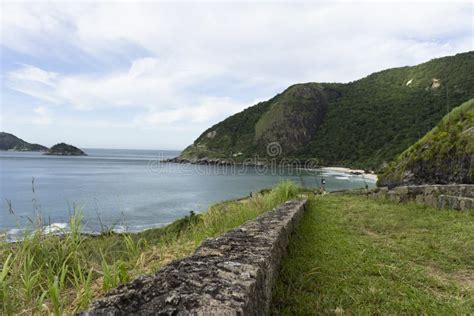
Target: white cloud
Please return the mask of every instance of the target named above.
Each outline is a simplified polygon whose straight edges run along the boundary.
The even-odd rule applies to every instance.
[[[344,69],[336,69],[331,76],[340,81],[353,80],[386,64],[394,65],[400,62],[413,63],[444,54],[472,49],[472,4],[434,3],[393,3],[381,4],[367,2],[349,3],[239,3],[123,3],[114,3],[65,5],[60,3],[46,5],[22,4],[6,4],[2,24],[4,37],[2,44],[29,54],[50,54],[57,51],[56,47],[74,47],[80,52],[91,55],[101,60],[106,60],[112,56],[126,54],[128,45],[135,45],[149,52],[170,68],[185,69],[192,73],[203,69],[226,74],[231,73],[243,80],[262,77],[268,80],[327,80],[317,74],[324,66],[341,64]],[[366,61],[368,52],[374,66],[363,72],[353,65]],[[418,51],[418,55],[408,54],[413,48]],[[434,43],[433,47],[426,47],[426,43]]]
[[[28,95],[48,106],[53,106],[83,111],[108,112],[97,118],[97,122],[109,122],[123,110],[132,113],[122,124],[144,127],[180,125],[194,130],[189,141],[201,132],[202,128],[244,108],[256,100],[266,99],[293,83],[309,81],[350,81],[385,68],[416,64],[430,59],[473,49],[472,6],[471,2],[451,3],[429,2],[419,3],[403,2],[395,3],[356,2],[240,3],[177,3],[144,1],[133,3],[129,2],[85,3],[78,2],[24,3],[2,2],[0,45],[19,55],[8,58],[7,71],[1,78],[9,89]],[[95,70],[87,70],[92,64]]]
[[[49,109],[43,106],[39,106],[34,109],[34,113],[37,114],[31,119],[34,124],[46,126],[51,124],[52,120],[51,115]]]
[[[8,87],[19,92],[29,95],[35,98],[55,104],[60,102],[54,94],[54,90],[57,84],[58,73],[53,72],[49,72],[34,66],[28,65],[23,65],[14,71],[7,73],[6,78],[6,82]]]
[[[58,74],[54,72],[45,71],[37,67],[32,66],[28,65],[23,65],[23,67],[15,71],[10,73],[9,79],[12,81],[30,81],[39,83],[50,86],[54,86],[54,80]]]
[[[71,106],[78,110],[98,110],[106,108],[133,108],[142,112],[133,119],[137,126],[143,127],[147,125],[170,124],[184,122],[196,123],[207,122],[225,117],[251,105],[247,103],[235,101],[228,97],[219,97],[202,95],[198,93],[186,94],[184,87],[188,84],[187,80],[193,76],[199,77],[199,73],[193,74],[186,70],[181,72],[177,70],[173,71],[154,58],[141,58],[133,61],[129,69],[119,73],[95,76],[71,76],[49,72],[29,65],[25,65],[19,69],[8,73],[7,87],[45,101],[50,101],[57,105]],[[46,116],[46,107],[37,107],[34,112],[43,115],[40,121],[44,124],[51,122]]]
[[[236,102],[229,98],[225,97],[221,98],[215,97],[208,98],[206,97],[198,101],[196,106],[186,106],[169,110],[152,110],[145,114],[137,117],[134,122],[136,126],[145,127],[151,125],[166,125],[175,124],[181,122],[200,123],[212,121],[240,111],[256,103],[257,101],[246,103],[240,102]]]
[[[129,71],[129,76],[133,78],[149,75],[153,75],[153,70],[158,68],[159,64],[157,60],[157,59],[148,57],[150,58],[144,58],[133,61]]]

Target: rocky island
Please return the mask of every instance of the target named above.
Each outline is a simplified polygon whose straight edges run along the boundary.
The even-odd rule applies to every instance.
[[[85,152],[78,148],[74,146],[64,143],[58,143],[50,148],[45,154],[46,155],[68,156],[88,156]]]

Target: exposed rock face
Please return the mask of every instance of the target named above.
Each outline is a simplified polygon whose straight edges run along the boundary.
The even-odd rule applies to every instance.
[[[260,118],[255,127],[255,143],[261,148],[266,148],[267,144],[274,142],[278,142],[283,154],[291,153],[309,143],[316,133],[317,130],[323,121],[327,111],[328,105],[327,98],[322,89],[312,86],[296,85],[286,90],[285,97],[274,103],[266,113]]]
[[[174,262],[164,267],[153,276],[144,276],[111,292],[103,299],[93,303],[90,311],[82,313],[82,315],[244,315],[264,315],[268,313],[272,288],[279,269],[281,260],[286,252],[289,236],[298,223],[303,214],[306,200],[297,199],[290,201],[275,209],[219,237],[204,241],[192,256]]]
[[[215,138],[215,137],[217,133],[216,131],[212,131],[208,133],[207,132],[206,137],[211,139]]]
[[[433,89],[438,89],[441,85],[440,79],[434,78],[433,77],[432,82],[430,88]]]

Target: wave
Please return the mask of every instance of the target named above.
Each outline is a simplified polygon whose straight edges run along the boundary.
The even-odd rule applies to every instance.
[[[136,233],[142,232],[151,229],[159,228],[167,225],[172,222],[167,222],[165,223],[158,223],[139,225],[115,225],[110,231],[117,234]],[[13,228],[8,230],[2,234],[0,232],[0,240],[5,239],[3,240],[9,243],[20,242],[29,236],[37,230],[29,228]],[[49,234],[59,236],[66,234],[70,232],[70,228],[68,223],[58,222],[43,226],[41,229],[42,234],[47,235]],[[102,234],[103,232],[96,230],[87,229],[80,232],[85,235],[97,236]]]

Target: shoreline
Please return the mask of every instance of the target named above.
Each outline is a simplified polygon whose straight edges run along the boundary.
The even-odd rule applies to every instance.
[[[223,166],[228,165],[233,165],[254,166],[256,167],[264,165],[268,165],[268,163],[261,161],[249,161],[235,162],[235,161],[223,158],[212,158],[190,159],[182,158],[178,156],[178,157],[166,159],[159,162],[164,163],[190,164],[199,165],[219,165]],[[294,167],[303,170],[315,170],[328,171],[339,172],[351,175],[359,175],[366,179],[370,181],[376,182],[378,178],[377,174],[368,172],[362,169],[354,169],[346,167],[339,167],[333,166],[324,167],[319,167],[312,168],[298,167]]]
[[[353,175],[360,175],[365,178],[372,181],[376,182],[378,178],[377,174],[373,173],[369,173],[364,170],[360,169],[353,169],[345,167],[323,167],[319,168],[316,168],[325,171],[331,171],[347,173]]]

